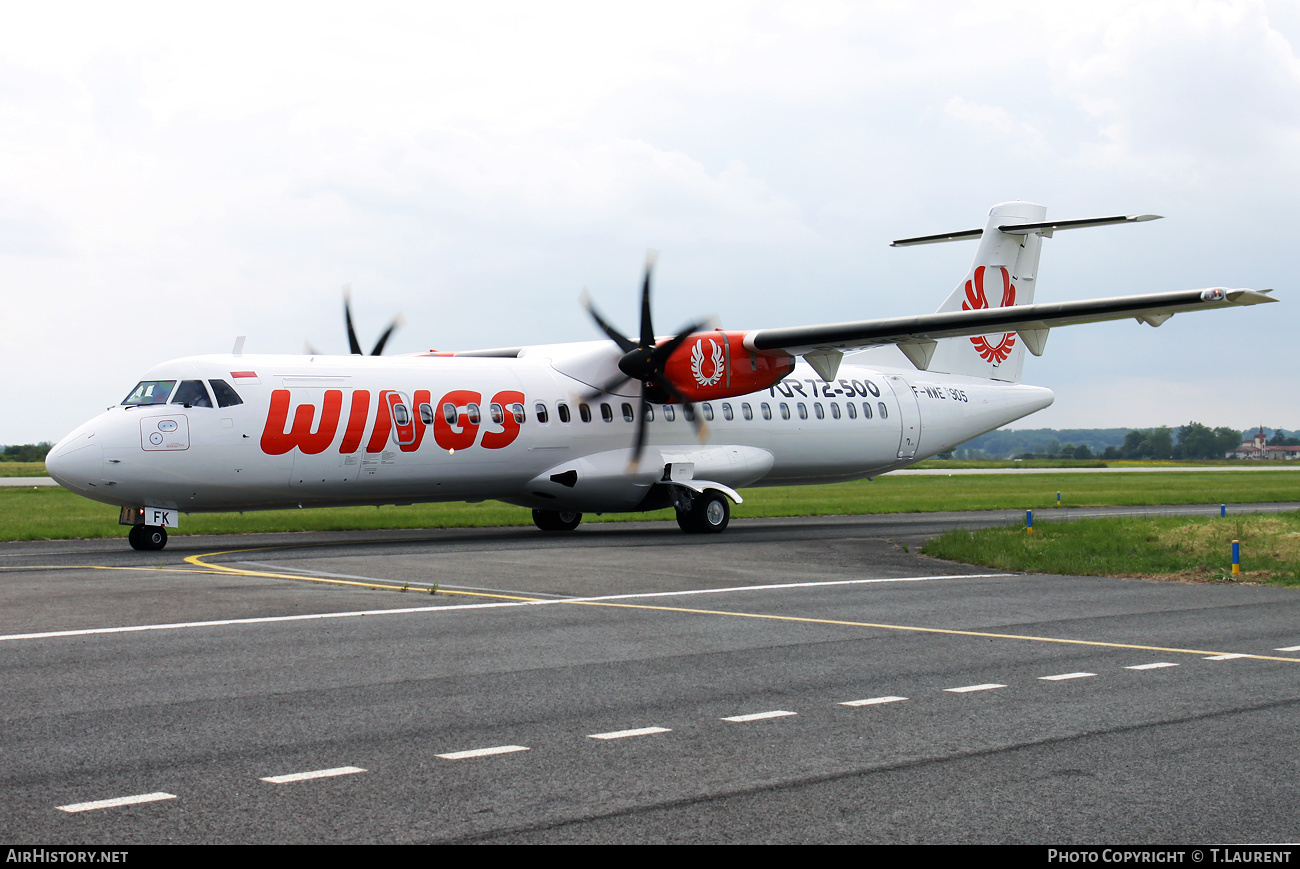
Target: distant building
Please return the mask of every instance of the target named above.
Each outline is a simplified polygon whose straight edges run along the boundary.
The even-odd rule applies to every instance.
[[[1252,440],[1245,441],[1236,449],[1227,453],[1225,457],[1230,458],[1264,460],[1293,460],[1300,459],[1300,446],[1273,446],[1267,445],[1262,426]]]

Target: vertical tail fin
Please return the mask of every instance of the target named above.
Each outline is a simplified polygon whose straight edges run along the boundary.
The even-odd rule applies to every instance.
[[[979,247],[967,276],[937,310],[941,312],[1032,304],[1033,300],[1043,232],[1010,233],[1005,230],[1017,225],[1040,224],[1045,220],[1046,210],[1043,206],[1025,202],[1010,202],[994,206],[980,235]],[[967,338],[951,338],[938,341],[927,369],[934,371],[975,376],[1011,382],[1020,382],[1026,344],[1019,334],[1010,332]]]
[[[1159,214],[1126,215],[1048,222],[1044,206],[1015,200],[992,207],[985,228],[894,241],[893,246],[905,246],[980,238],[979,248],[967,276],[940,307],[938,313],[1033,304],[1042,239],[1059,230],[1158,220]],[[1036,355],[1042,354],[1047,336],[1046,328],[970,337],[940,339],[929,346],[899,344],[900,348],[917,367],[939,372],[974,376],[1009,382],[1020,382],[1026,346]]]

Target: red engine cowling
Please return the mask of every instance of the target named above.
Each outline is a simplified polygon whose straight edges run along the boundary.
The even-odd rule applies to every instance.
[[[743,345],[745,332],[730,332],[719,330],[691,335],[669,358],[664,367],[665,376],[691,401],[706,401],[738,396],[769,388],[788,374],[794,367],[796,359],[787,355],[765,355],[748,350]]]

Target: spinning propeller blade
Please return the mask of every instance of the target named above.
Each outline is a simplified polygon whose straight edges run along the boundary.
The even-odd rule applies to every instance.
[[[345,322],[351,355],[364,355],[360,344],[357,338],[350,309],[351,285],[347,284],[343,287]],[[389,325],[381,335],[370,354],[375,356],[382,355],[384,347],[395,330],[405,325],[403,317],[399,314]]]
[[[609,393],[632,378],[641,383],[640,412],[632,447],[630,466],[635,467],[639,462],[645,441],[648,411],[652,403],[678,402],[683,406],[684,415],[690,420],[701,443],[707,438],[707,427],[696,412],[694,405],[667,376],[665,369],[669,358],[691,335],[709,326],[707,321],[692,323],[666,342],[656,345],[651,310],[651,278],[657,255],[652,250],[647,256],[643,281],[639,341],[635,343],[610,324],[599,314],[587,293],[583,293],[581,303],[599,327],[624,353],[617,364],[621,374],[595,390],[588,397]]]

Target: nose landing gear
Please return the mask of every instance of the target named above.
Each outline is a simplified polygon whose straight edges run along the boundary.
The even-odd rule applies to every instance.
[[[133,549],[143,551],[160,551],[166,546],[168,536],[165,528],[159,526],[133,525],[128,534],[128,541]]]

